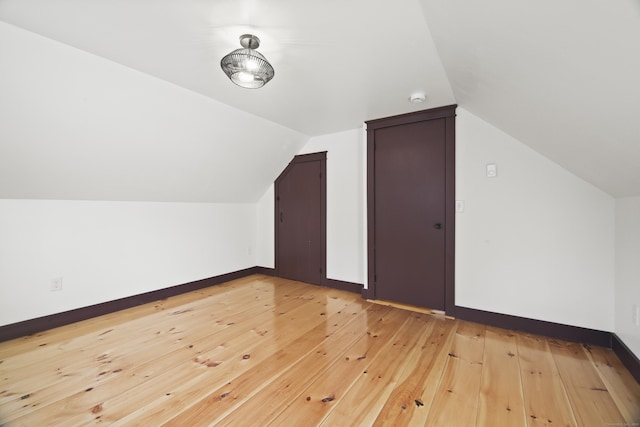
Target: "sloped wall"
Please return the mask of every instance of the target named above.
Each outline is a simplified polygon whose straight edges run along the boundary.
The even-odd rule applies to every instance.
[[[456,214],[456,305],[607,331],[614,331],[614,199],[463,108],[459,108],[457,120],[457,174],[456,199],[465,201],[465,212]],[[493,179],[486,176],[486,163],[497,163],[498,176]]]
[[[307,140],[307,136],[170,83],[7,24],[0,22],[0,118],[0,198],[71,200],[110,200],[226,203],[231,202],[254,203],[264,192],[272,179]]]

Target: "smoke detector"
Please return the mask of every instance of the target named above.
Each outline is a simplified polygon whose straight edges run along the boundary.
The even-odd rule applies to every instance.
[[[427,99],[426,98],[425,94],[421,92],[419,92],[412,94],[409,98],[410,102],[413,103],[421,103],[425,101]]]

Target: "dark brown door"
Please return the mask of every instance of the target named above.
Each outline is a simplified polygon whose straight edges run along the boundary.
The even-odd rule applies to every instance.
[[[296,156],[275,183],[276,205],[276,268],[280,277],[321,285],[325,276],[325,239],[324,224],[326,215],[325,210],[325,195],[324,178],[326,153],[318,153],[313,155]]]
[[[446,124],[443,118],[377,129],[375,133],[374,162],[374,196],[375,240],[374,261],[375,265],[374,282],[376,298],[443,310],[445,309],[445,199],[446,147],[445,142]]]

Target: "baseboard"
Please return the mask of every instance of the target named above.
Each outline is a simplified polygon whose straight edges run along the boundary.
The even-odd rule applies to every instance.
[[[258,266],[259,267],[255,267],[256,271],[256,274],[262,274],[275,277],[276,275],[275,269],[273,268],[264,267]]]
[[[363,285],[361,284],[343,281],[329,278],[325,278],[323,281],[323,285],[327,287],[356,293],[360,294],[362,291]],[[256,273],[261,274],[278,277],[274,268],[262,267],[256,267]]]
[[[366,289],[364,287],[362,290],[362,296],[364,299],[368,299],[372,300],[375,299],[375,293],[372,287],[370,287]]]
[[[502,328],[516,330],[528,333],[545,336],[552,338],[612,348],[612,334],[608,332],[544,321],[486,311],[464,307],[456,306],[454,316],[459,319],[466,320]]]
[[[361,294],[363,286],[364,285],[360,284],[332,279],[327,278],[324,283],[328,287],[332,288],[351,292]]]
[[[24,321],[2,326],[0,326],[0,342],[36,333],[41,331],[58,327],[99,316],[140,305],[219,284],[254,274],[265,274],[259,266],[245,269],[188,283],[106,302]]]
[[[615,333],[612,336],[612,349],[614,352],[622,362],[623,364],[636,380],[640,384],[640,360],[626,345]]]

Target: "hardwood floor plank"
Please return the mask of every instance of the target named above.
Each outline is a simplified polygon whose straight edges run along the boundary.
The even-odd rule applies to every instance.
[[[266,425],[276,417],[289,405],[291,401],[301,394],[309,381],[313,381],[338,359],[344,355],[344,351],[360,338],[391,310],[391,308],[371,304],[362,316],[354,322],[350,322],[333,336],[329,336],[326,340],[292,366],[281,366],[281,372],[275,379],[271,379],[260,391],[219,422],[220,426],[255,425]]]
[[[80,335],[67,337],[63,334],[64,339],[58,336],[53,340],[40,344],[37,349],[38,358],[30,357],[30,352],[22,353],[20,358],[7,357],[3,359],[5,366],[12,374],[12,381],[18,381],[20,373],[31,376],[37,371],[42,372],[49,369],[49,365],[63,360],[67,363],[73,362],[73,357],[86,358],[84,353],[91,350],[92,346],[103,348],[119,341],[118,334],[136,331],[134,339],[143,341],[149,335],[156,334],[164,328],[169,329],[176,326],[176,321],[201,315],[196,311],[205,307],[208,311],[216,313],[228,312],[233,313],[244,309],[243,299],[251,295],[255,295],[256,287],[245,287],[233,289],[181,305],[179,310],[155,309],[147,315],[143,314],[121,323],[106,328],[92,329]],[[258,296],[268,301],[274,297],[266,295],[273,292],[273,285],[268,285],[260,288]],[[144,312],[149,308],[142,306],[138,308]],[[46,365],[42,363],[43,358],[48,361]]]
[[[274,313],[258,322],[247,312],[248,318],[253,324],[251,328],[244,327],[244,332],[236,327],[243,327],[244,321],[236,323],[230,328],[228,336],[214,336],[217,345],[200,345],[194,359],[183,359],[183,363],[173,363],[176,368],[156,374],[147,382],[116,396],[104,402],[101,420],[109,423],[127,425],[132,419],[170,401],[174,410],[178,399],[167,400],[182,389],[175,384],[175,378],[179,378],[193,390],[199,389],[207,391],[225,384],[233,377],[247,370],[254,364],[269,357],[276,351],[298,337],[302,333],[296,327],[296,323],[307,324],[322,323],[320,313],[327,310],[324,305],[317,305],[318,301],[309,300],[308,303],[287,309],[283,306]]]
[[[353,384],[370,366],[394,339],[399,332],[405,327],[407,320],[411,317],[411,313],[404,310],[393,310],[381,317],[379,321],[370,326],[366,333],[350,347],[332,364],[323,372],[282,412],[273,421],[273,425],[318,425],[346,394]]]
[[[497,328],[487,327],[485,337],[481,386],[480,390],[477,427],[510,427],[527,426],[524,404],[516,337],[513,332]]]
[[[85,334],[111,328],[123,323],[137,320],[148,314],[152,314],[159,311],[171,310],[179,306],[200,300],[207,297],[220,294],[229,294],[238,289],[244,292],[246,288],[245,284],[255,281],[262,283],[273,283],[274,278],[267,276],[250,276],[230,282],[157,301],[82,321],[8,341],[0,344],[0,360],[19,354],[23,355],[27,352],[33,350],[39,351],[44,346],[51,346],[63,341],[79,337]]]
[[[385,404],[375,419],[374,424],[379,426],[392,425],[424,425],[443,371],[448,356],[448,352],[453,342],[458,322],[435,317],[432,317],[430,323],[432,327],[418,344],[418,349],[407,358],[400,378]]]
[[[530,427],[547,426],[563,426],[574,427],[578,425],[573,413],[566,391],[554,360],[549,348],[548,342],[545,338],[521,333],[517,333],[517,341],[525,408],[526,418]]]
[[[158,313],[132,321],[127,325],[94,331],[71,340],[56,340],[51,345],[41,348],[36,357],[31,357],[31,352],[27,352],[19,357],[3,359],[2,369],[7,369],[9,380],[14,384],[19,383],[23,376],[30,378],[36,374],[40,376],[51,370],[51,365],[64,364],[71,365],[78,359],[85,361],[93,357],[98,358],[105,355],[104,348],[113,349],[112,346],[125,344],[131,347],[162,335],[166,332],[173,341],[180,328],[180,322],[187,321],[191,316],[202,317],[197,311],[198,307],[191,305],[183,306],[180,310]],[[208,304],[207,311],[213,309],[216,315],[224,314],[235,315],[247,308],[248,304],[239,302],[231,305],[212,305],[212,300],[204,300]],[[121,340],[121,334],[131,334],[134,338],[127,341]],[[261,305],[260,301],[251,301],[250,304]],[[247,288],[247,296],[254,292]],[[11,341],[4,344],[11,347]],[[219,318],[217,323],[225,323]],[[212,327],[207,325],[208,331]]]
[[[640,385],[626,369],[612,350],[594,346],[585,347],[591,360],[594,364],[600,377],[623,416],[627,424],[631,425],[635,424],[640,425]]]
[[[313,313],[318,319],[313,329],[300,331],[301,335],[290,336],[293,340],[287,343],[270,343],[266,347],[259,343],[260,354],[251,354],[250,359],[244,360],[246,367],[228,372],[223,382],[215,383],[208,382],[187,383],[175,388],[169,398],[164,398],[133,413],[130,418],[138,425],[150,425],[190,423],[196,425],[214,421],[224,416],[260,390],[261,386],[266,384],[282,372],[283,366],[288,366],[330,338],[334,339],[345,334],[341,331],[349,323],[355,321],[366,309],[361,302],[354,301],[338,310],[329,310],[325,320],[317,312]],[[282,329],[276,333],[286,336],[290,335],[287,329]],[[297,319],[291,319],[294,327]],[[307,327],[315,323],[306,323]],[[353,333],[353,329],[345,333]],[[242,353],[237,358],[242,358]]]
[[[437,390],[434,401],[430,409],[426,425],[433,426],[475,426],[477,417],[478,401],[482,372],[483,357],[485,336],[485,326],[470,322],[459,321],[454,341],[448,356],[440,384]]]
[[[107,347],[90,353],[82,362],[74,362],[73,369],[65,368],[61,371],[56,368],[55,372],[63,372],[68,375],[64,393],[60,394],[60,386],[54,385],[51,395],[37,391],[30,394],[28,402],[38,408],[53,404],[64,409],[79,410],[78,406],[85,404],[84,408],[92,408],[115,396],[121,395],[124,391],[165,373],[170,368],[175,366],[175,361],[162,358],[180,353],[183,360],[192,360],[201,354],[218,345],[219,340],[231,339],[242,331],[249,331],[259,327],[272,316],[264,306],[262,299],[252,299],[243,305],[246,311],[238,310],[239,306],[230,306],[229,311],[219,310],[213,319],[207,322],[200,321],[180,328],[182,332],[177,335],[171,334],[169,326],[165,326],[166,332],[156,335],[153,331],[159,328],[155,321],[151,330],[152,341],[147,341],[141,344],[135,340],[124,340],[119,337],[119,346],[111,347],[112,343],[107,343]],[[300,307],[300,301],[294,297],[279,309],[280,311]],[[311,292],[314,288],[301,288],[301,298],[305,298],[305,294]],[[246,324],[241,321],[243,317],[255,322]],[[43,380],[39,374],[33,376],[38,382]],[[196,331],[206,331],[207,335],[199,336]],[[187,313],[183,308],[179,310],[181,317]],[[116,387],[111,384],[113,379],[117,380]],[[17,415],[24,415],[24,407]],[[256,309],[264,315],[257,316]],[[14,399],[16,404],[25,404]],[[63,400],[59,400],[65,396],[70,396]],[[91,393],[84,392],[91,388]],[[47,396],[53,400],[47,401]]]
[[[14,426],[161,425],[273,425],[372,426],[581,426],[639,423],[640,387],[611,350],[583,346],[369,303],[356,294],[260,275],[256,275],[0,344],[0,425]]]
[[[549,340],[549,346],[564,384],[576,418],[579,426],[584,427],[600,427],[604,425],[624,425],[625,421],[606,387],[599,376],[584,350],[582,345],[554,340]]]
[[[402,374],[407,365],[412,365],[411,361],[416,360],[423,344],[434,329],[434,325],[438,320],[426,315],[419,315],[413,314],[395,337],[389,343],[388,349],[368,366],[345,395],[335,403],[334,408],[322,422],[323,426],[329,427],[343,425],[349,423],[354,426],[371,426],[396,386],[400,382]]]

